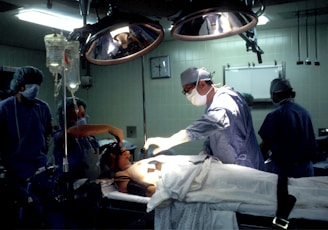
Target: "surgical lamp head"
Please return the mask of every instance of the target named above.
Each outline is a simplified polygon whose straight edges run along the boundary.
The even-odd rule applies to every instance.
[[[13,92],[17,92],[20,91],[20,88],[25,86],[27,84],[34,84],[41,85],[41,84],[43,81],[44,75],[42,71],[35,67],[29,66],[24,66],[20,68],[14,73],[14,74],[10,84],[10,88]]]

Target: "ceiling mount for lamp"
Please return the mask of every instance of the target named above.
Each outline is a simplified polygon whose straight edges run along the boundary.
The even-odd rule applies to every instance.
[[[181,12],[178,19],[174,20],[173,27],[170,34],[176,39],[190,41],[197,41],[221,38],[241,33],[255,27],[258,21],[256,14],[251,9],[251,7],[246,6],[243,2],[239,0],[201,1],[193,1],[187,9]]]
[[[164,32],[162,26],[157,22],[153,21],[148,18],[138,15],[129,14],[118,12],[114,12],[113,14],[102,19],[99,22],[92,25],[86,25],[85,27],[74,30],[69,39],[79,39],[82,45],[82,53],[89,62],[99,65],[107,65],[118,64],[133,60],[149,52],[158,46],[164,37]]]

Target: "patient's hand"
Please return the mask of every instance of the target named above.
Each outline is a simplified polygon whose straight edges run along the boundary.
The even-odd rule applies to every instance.
[[[146,194],[147,197],[152,197],[152,196],[155,192],[156,190],[156,186],[155,185],[151,185],[147,187]]]

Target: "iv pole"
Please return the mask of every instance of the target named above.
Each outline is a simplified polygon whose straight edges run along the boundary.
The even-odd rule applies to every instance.
[[[67,94],[66,90],[67,84],[67,75],[64,69],[63,78],[63,87],[62,85],[63,93],[63,101],[64,121],[64,147],[65,155],[63,161],[63,171],[67,176],[66,178],[68,179],[69,168],[68,156],[67,137],[67,107],[66,109],[67,101],[66,103]],[[86,18],[89,12],[89,11],[91,0],[80,0],[80,12],[83,17],[83,25],[86,25]],[[67,180],[67,185],[68,191],[70,191],[70,187],[69,180]],[[74,103],[76,103],[74,99],[74,97],[73,96]]]

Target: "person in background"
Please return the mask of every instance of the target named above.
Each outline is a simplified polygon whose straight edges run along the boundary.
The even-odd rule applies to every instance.
[[[5,196],[6,202],[13,201],[11,205],[7,206],[6,215],[13,206],[21,207],[25,205],[29,196],[30,208],[36,199],[32,199],[29,195],[28,184],[27,180],[34,176],[38,170],[48,165],[48,159],[47,154],[50,141],[52,137],[52,117],[50,109],[46,102],[37,98],[44,75],[39,69],[31,66],[23,66],[14,73],[13,78],[10,83],[10,88],[15,95],[7,98],[0,102],[0,153],[1,161],[6,169],[6,179],[9,184],[5,192],[10,193]],[[17,211],[9,226],[17,225],[22,220],[22,228],[31,227],[40,228],[42,224],[40,213],[32,211],[23,211],[23,217],[19,216]],[[4,218],[5,222],[11,218]]]
[[[312,161],[315,157],[316,145],[315,135],[310,115],[307,110],[293,101],[296,93],[294,91],[288,79],[278,78],[271,81],[270,93],[273,104],[277,106],[277,108],[266,116],[258,132],[258,133],[262,139],[260,146],[265,159],[271,160],[270,165],[270,172],[289,177],[299,177],[314,176],[314,171]]]
[[[148,149],[150,145],[157,145],[153,152],[155,154],[161,151],[183,143],[204,138],[207,138],[204,144],[203,151],[207,154],[216,156],[222,163],[236,164],[262,170],[265,170],[263,158],[256,137],[249,108],[243,96],[229,87],[225,86],[218,88],[213,85],[212,78],[212,74],[202,68],[191,67],[181,73],[181,83],[183,90],[182,92],[191,103],[196,106],[206,106],[205,114],[199,119],[195,121],[187,127],[167,138],[160,137],[148,138],[143,148]]]
[[[86,110],[87,106],[85,101],[80,98],[67,97],[66,102],[67,136],[67,155],[69,176],[72,182],[78,179],[85,178],[94,179],[98,176],[93,176],[91,172],[88,176],[89,168],[97,165],[90,165],[87,161],[92,153],[94,156],[99,153],[99,145],[95,135],[100,134],[105,134],[107,133],[113,135],[118,140],[120,145],[121,145],[124,138],[124,134],[122,130],[110,124],[87,124],[87,114]],[[64,114],[63,103],[58,104],[57,117],[59,124],[61,128],[54,133],[54,152],[55,164],[62,167],[65,154],[64,129]]]
[[[57,113],[57,117],[60,127],[54,134],[54,154],[55,164],[59,166],[60,170],[58,171],[57,176],[61,182],[58,187],[63,188],[62,195],[65,199],[51,209],[51,218],[49,221],[49,228],[56,229],[67,229],[65,228],[76,229],[87,228],[92,229],[96,227],[98,208],[101,197],[101,192],[100,185],[95,182],[100,172],[97,166],[99,155],[99,145],[95,135],[102,134],[112,134],[121,146],[124,138],[124,134],[122,130],[110,124],[87,124],[87,104],[83,99],[75,97],[67,97],[66,102],[67,144],[65,147],[65,122],[64,105],[63,100],[58,106]],[[67,157],[64,149],[67,148]]]

